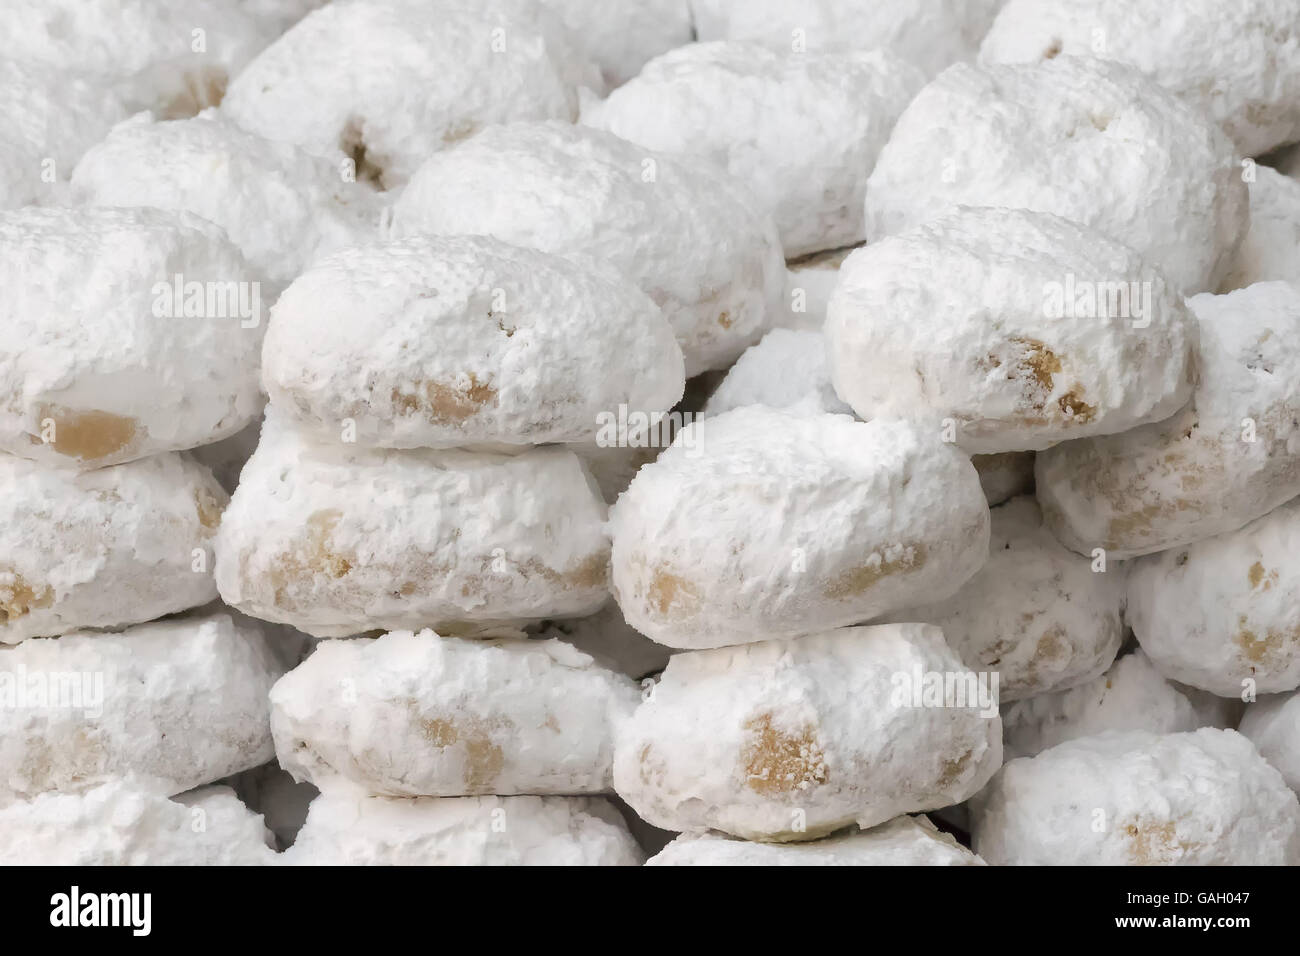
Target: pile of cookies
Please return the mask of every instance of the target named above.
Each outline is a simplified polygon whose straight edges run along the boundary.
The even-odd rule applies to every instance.
[[[1286,0],[1191,0],[1175,16],[1158,0],[817,0],[13,0],[0,47],[0,304],[9,330],[0,357],[0,863],[657,865],[1300,864],[1300,163],[1300,9]]]

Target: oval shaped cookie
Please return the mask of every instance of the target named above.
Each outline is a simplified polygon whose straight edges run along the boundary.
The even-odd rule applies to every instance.
[[[116,633],[71,632],[54,639],[29,640],[0,654],[0,705],[0,744],[0,803],[6,798],[26,799],[51,790],[71,791],[133,775],[137,787],[169,796],[256,766],[274,758],[267,694],[284,670],[263,634],[251,621],[236,621],[226,614],[205,614],[141,624]]]
[[[658,307],[621,275],[483,237],[412,237],[346,250],[316,263],[290,285],[275,304],[263,353],[263,379],[271,399],[301,428],[324,440],[338,440],[346,423],[353,423],[357,444],[400,448],[594,441],[603,415],[616,417],[621,405],[644,414],[667,412],[681,397],[685,384],[681,351]]]
[[[85,154],[72,172],[71,193],[75,202],[98,206],[147,207],[192,213],[221,226],[259,275],[280,284],[290,282],[317,256],[378,236],[380,225],[380,202],[366,186],[344,180],[335,164],[292,146],[241,130],[216,110],[209,110],[191,119],[153,123],[146,114],[120,124]]]
[[[1130,66],[1091,59],[1065,56],[1033,65],[953,66],[922,90],[902,114],[869,179],[865,210],[868,241],[903,231],[962,206],[1024,208],[1072,219],[1127,245],[1186,294],[1215,289],[1229,268],[1234,248],[1248,221],[1247,196],[1231,142],[1208,118]]]
[[[594,797],[526,796],[400,799],[344,791],[324,793],[311,803],[306,823],[281,861],[287,865],[528,866],[639,866],[645,859],[620,814],[608,800]]]
[[[638,75],[602,101],[583,107],[582,122],[655,150],[718,164],[752,189],[761,208],[775,219],[787,259],[863,241],[862,211],[866,179],[898,116],[925,82],[919,70],[884,50],[833,53],[777,53],[754,43],[723,41],[689,44],[654,59]]]
[[[929,596],[949,596],[977,571],[987,557],[989,512],[974,469],[961,451],[902,422],[857,422],[847,416],[805,414],[753,406],[692,423],[656,461],[643,467],[611,511],[613,590],[628,623],[658,642],[684,648],[714,647],[801,634],[869,619]]]
[[[1127,620],[1148,656],[1166,677],[1227,697],[1290,691],[1300,686],[1300,575],[1294,568],[1294,557],[1300,547],[1300,501],[1293,500],[1238,530],[1134,560],[1128,574]]]
[[[618,793],[651,825],[678,831],[719,830],[742,838],[778,842],[813,840],[854,822],[867,828],[902,814],[953,805],[978,791],[1001,763],[1001,725],[995,701],[957,697],[932,699],[923,689],[927,674],[967,674],[937,627],[908,624],[838,629],[796,639],[677,654],[617,738],[613,777]]]
[[[1099,57],[1132,65],[1213,118],[1233,140],[1243,155],[1258,156],[1277,146],[1300,139],[1300,26],[1295,5],[1287,0],[1240,0],[1226,5],[1216,0],[1183,0],[1173,17],[1163,0],[1007,0],[984,38],[979,57],[985,63],[1033,63],[1063,55]]]
[[[990,865],[1300,865],[1300,804],[1277,771],[1267,764],[1247,739],[1231,730],[1203,729],[1188,733],[1115,732],[1069,741],[1034,756],[1010,761],[972,804],[974,848]]]
[[[306,16],[253,60],[231,83],[221,108],[230,119],[251,132],[298,146],[335,163],[348,162],[354,177],[384,189],[400,188],[427,156],[491,124],[521,119],[573,119],[577,116],[577,79],[601,86],[596,69],[573,52],[561,25],[533,0],[346,0],[330,3]]]
[[[1119,432],[1168,417],[1186,402],[1191,393],[1196,326],[1176,290],[1128,248],[1084,227],[1047,214],[1011,209],[967,209],[868,245],[845,260],[829,305],[825,331],[835,392],[862,417],[907,417],[952,429],[955,441],[968,451],[983,453],[1043,449],[1064,439]]]
[[[258,357],[265,325],[261,284],[219,228],[194,216],[144,209],[29,207],[0,215],[0,324],[8,331],[0,345],[0,449],[50,466],[89,469],[209,443],[236,433],[259,411]]]
[[[379,638],[324,642],[271,690],[271,720],[280,766],[326,790],[342,779],[371,793],[393,796],[435,796],[598,793],[611,789],[612,735],[639,702],[639,690],[631,680],[597,665],[590,657],[559,641],[508,640],[491,642],[445,638],[426,630],[393,632]],[[348,688],[348,707],[338,707],[339,687]]]
[[[377,450],[311,442],[284,424],[275,406],[270,406],[259,446],[245,467],[217,540],[216,579],[225,602],[256,617],[287,624],[318,637],[341,637],[368,631],[433,626],[451,634],[541,618],[594,613],[607,597],[609,543],[604,530],[605,506],[584,468],[571,452],[551,446],[514,454],[451,450]]]
[[[0,644],[16,643],[30,637],[53,636],[80,628],[106,628],[138,623],[207,603],[216,597],[210,547],[228,497],[209,471],[182,455],[166,454],[84,473],[53,469],[14,456],[0,455],[0,630]]]

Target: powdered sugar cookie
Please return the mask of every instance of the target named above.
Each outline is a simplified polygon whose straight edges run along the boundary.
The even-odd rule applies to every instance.
[[[1051,215],[1011,209],[968,209],[870,244],[849,257],[841,267],[825,325],[832,381],[838,395],[862,417],[907,417],[952,430],[951,438],[969,451],[988,453],[1045,448],[1067,438],[1119,432],[1170,416],[1190,398],[1196,326],[1174,289],[1127,248],[1083,227]]]
[[[925,703],[921,686],[905,686],[928,673],[961,672],[962,666],[936,627],[908,624],[834,630],[787,641],[773,641],[674,655],[650,696],[637,709],[617,740],[614,767],[615,788],[639,815],[656,826],[682,831],[714,829],[745,838],[779,842],[813,840],[853,822],[868,828],[898,815],[956,804],[980,789],[1001,762],[1001,725],[993,702],[981,711],[978,700]]]
[[[325,790],[343,779],[372,793],[393,796],[453,796],[487,794],[573,794],[610,790],[613,734],[640,700],[635,683],[596,664],[590,657],[558,641],[509,640],[489,642],[444,638],[428,630],[389,633],[379,638],[322,642],[310,657],[276,684],[271,692],[272,724],[280,764],[298,779],[307,779]]]
[[[1146,732],[1111,733],[1065,742],[1034,757],[1010,761],[973,803],[974,849],[992,865],[1292,865],[1300,864],[1300,802],[1247,739],[1233,731],[1203,729],[1195,732],[1160,735]]]
[[[613,591],[628,622],[652,639],[677,648],[717,647],[853,624],[915,603],[921,596],[948,597],[977,571],[987,557],[988,510],[973,467],[960,451],[901,422],[859,423],[846,416],[790,412],[753,406],[692,423],[654,463],[644,466],[611,511]]]
[[[1216,289],[1229,268],[1236,244],[1247,223],[1247,195],[1230,141],[1205,116],[1130,66],[1074,57],[1062,57],[1034,65],[954,66],[922,90],[902,114],[868,181],[866,208],[867,239],[898,233],[964,205],[1031,209],[1074,220],[1128,246],[1187,294]]]
[[[576,456],[560,448],[539,448],[516,454],[454,450],[367,450],[352,445],[313,443],[288,427],[271,405],[257,450],[245,468],[217,540],[216,579],[225,602],[256,617],[291,625],[317,637],[341,637],[372,630],[423,627],[428,621],[448,634],[492,625],[595,612],[607,597],[608,545],[603,526],[606,508]]]
[[[644,415],[666,412],[681,398],[684,386],[683,359],[670,326],[652,301],[621,275],[480,236],[441,237],[417,236],[343,251],[319,262],[293,282],[274,306],[264,351],[263,376],[269,396],[298,426],[324,440],[337,440],[345,423],[353,423],[357,444],[400,448],[593,441],[601,416],[625,406]],[[611,363],[626,361],[625,372]]]
[[[207,603],[216,597],[210,549],[227,497],[210,472],[181,455],[167,454],[85,473],[53,469],[9,455],[0,458],[0,644],[15,643],[31,637],[56,635],[79,628],[116,627],[141,622]]]
[[[0,305],[0,321],[9,332],[0,348],[0,449],[50,466],[89,469],[215,441],[240,431],[260,409],[258,358],[264,326],[260,283],[220,230],[196,217],[146,209],[28,208],[0,215],[0,286],[7,291]]]
[[[926,81],[919,70],[886,51],[813,54],[775,53],[757,44],[722,41],[685,45],[649,62],[638,76],[601,101],[582,109],[582,122],[654,150],[718,164],[752,189],[760,207],[775,219],[787,259],[863,241],[862,208],[867,177],[898,116]]]

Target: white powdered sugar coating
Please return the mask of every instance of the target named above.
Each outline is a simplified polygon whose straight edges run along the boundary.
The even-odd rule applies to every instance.
[[[1062,743],[1033,757],[1010,761],[973,803],[974,850],[992,865],[1300,865],[1300,803],[1275,769],[1268,765],[1246,738],[1231,730],[1205,729],[1187,733],[1112,732]]]
[[[647,866],[982,866],[983,861],[957,842],[951,835],[941,832],[924,816],[913,817],[904,815],[869,830],[834,836],[807,843],[787,844],[768,844],[736,840],[717,833],[683,834],[646,862]]]
[[[217,543],[216,579],[224,601],[254,616],[291,625],[316,637],[343,637],[366,631],[431,627],[452,634],[474,626],[595,612],[606,599],[609,543],[603,527],[606,507],[577,457],[562,448],[537,448],[518,454],[453,450],[370,450],[347,444],[313,443],[287,426],[271,405],[257,448],[223,519]]]
[[[758,42],[777,50],[797,52],[810,51],[860,50],[886,47],[932,76],[952,63],[973,58],[1001,0],[893,0],[865,3],[860,0],[691,0],[697,35],[701,41],[724,38]]]
[[[920,597],[947,598],[975,573],[987,557],[989,514],[974,468],[960,451],[901,422],[857,422],[847,416],[817,415],[751,406],[692,423],[653,463],[644,466],[611,511],[613,591],[628,622],[650,638],[676,648],[718,647],[853,624],[915,603]]]
[[[1268,166],[1256,165],[1250,170],[1253,180],[1247,182],[1250,199],[1250,224],[1238,247],[1232,267],[1220,288],[1221,293],[1244,288],[1259,282],[1278,280],[1300,285],[1300,182]]]
[[[62,196],[61,186],[66,182],[77,161],[88,148],[102,139],[114,123],[126,116],[127,108],[118,92],[91,74],[53,69],[39,64],[0,57],[0,209],[15,209],[32,203],[53,203]]]
[[[337,166],[286,143],[272,141],[240,129],[213,109],[191,119],[158,123],[145,113],[115,127],[105,139],[85,154],[72,175],[72,198],[82,204],[120,207],[143,206],[193,213],[221,226],[259,275],[281,284],[290,281],[318,256],[379,234],[382,204],[368,187],[344,180]]]
[[[228,866],[270,865],[277,861],[261,817],[248,810],[229,787],[213,786],[191,791],[173,800],[133,785],[131,781],[113,781],[82,792],[46,793],[29,800],[0,806],[0,866]]]
[[[254,305],[260,292],[245,261],[217,228],[194,216],[144,209],[62,209],[29,207],[0,215],[0,324],[6,329],[0,359],[0,449],[54,467],[93,468],[216,441],[240,430],[259,411],[258,358],[265,321]]]
[[[1208,711],[1175,684],[1162,677],[1145,654],[1139,649],[1121,657],[1102,675],[1070,689],[1015,702],[1002,710],[1005,760],[1034,755],[1065,741],[1111,731],[1147,731],[1159,734],[1191,731],[1203,726],[1221,726],[1222,715]]]
[[[682,396],[685,379],[681,350],[659,308],[631,282],[614,272],[479,236],[416,236],[343,251],[320,261],[293,282],[274,305],[263,353],[263,379],[271,399],[301,428],[324,440],[337,440],[344,421],[354,422],[356,443],[398,448],[593,441],[601,414],[615,415],[620,405],[645,413],[667,412]]]
[[[1147,654],[1164,676],[1229,698],[1248,692],[1275,693],[1300,688],[1300,635],[1295,624],[1300,617],[1300,584],[1290,566],[1300,549],[1300,500],[1293,500],[1242,528],[1133,561],[1128,577],[1127,620]]]
[[[1200,325],[1199,380],[1190,403],[1169,419],[1121,434],[1064,443],[1037,455],[1036,492],[1048,525],[1063,543],[1082,554],[1101,546],[1114,559],[1166,550],[1241,527],[1300,493],[1300,288],[1279,282],[1262,283],[1222,296],[1200,295],[1187,300]]]
[[[97,75],[100,86],[119,89],[132,109],[149,109],[169,118],[182,118],[219,103],[231,77],[277,34],[280,25],[273,19],[246,10],[235,0],[5,0],[6,29],[0,33],[0,59],[24,60],[60,71],[81,71]]]
[[[637,77],[582,112],[582,122],[648,148],[719,165],[750,187],[760,207],[774,217],[787,259],[863,241],[862,209],[867,178],[900,113],[926,82],[919,70],[884,50],[835,53],[778,53],[752,43],[720,41],[686,45],[649,62]]]
[[[30,637],[53,636],[79,628],[115,627],[141,622],[203,604],[215,598],[210,547],[227,497],[210,472],[183,456],[168,454],[83,473],[52,469],[12,456],[0,456],[0,613],[0,644],[16,643]]]
[[[603,798],[546,796],[493,796],[450,798],[389,798],[345,792],[323,794],[311,804],[308,817],[293,846],[282,857],[286,865],[505,866],[638,866],[645,858],[614,806]]]
[[[1013,209],[967,209],[868,245],[845,260],[829,304],[825,331],[835,392],[863,418],[904,417],[926,422],[937,431],[951,422],[957,443],[969,451],[986,453],[1041,449],[1068,438],[1118,432],[1168,417],[1190,397],[1196,326],[1174,290],[1130,250],[1082,226],[1045,214]]]
[[[118,633],[71,632],[56,639],[33,639],[0,653],[0,700],[10,704],[0,708],[0,803],[52,790],[69,791],[132,776],[136,786],[169,796],[261,764],[273,756],[267,694],[283,670],[259,629],[222,613],[199,617],[181,617],[136,626]]]
[[[688,377],[712,368],[725,368],[770,325],[784,282],[779,240],[771,218],[758,212],[753,197],[743,185],[713,166],[649,151],[603,131],[560,123],[515,123],[489,128],[455,147],[428,157],[395,204],[393,230],[398,234],[489,235],[516,245],[603,261],[625,273],[664,310],[682,348]]]
[[[941,628],[949,645],[971,670],[998,673],[1000,700],[1012,701],[1073,687],[1100,675],[1113,662],[1124,638],[1120,612],[1124,593],[1123,570],[1114,565],[1099,572],[1092,560],[1069,551],[1044,527],[1039,509],[1033,497],[1021,496],[992,509],[988,561],[952,598],[892,612],[891,621],[923,621]]]
[[[334,163],[352,158],[357,176],[389,190],[403,185],[427,156],[492,124],[524,119],[575,119],[579,108],[575,77],[592,75],[594,85],[601,85],[593,67],[574,60],[564,29],[540,4],[527,0],[336,0],[306,16],[253,61],[230,85],[221,110],[238,125],[266,137],[295,144]]]
[[[1035,63],[1062,55],[1099,57],[1132,65],[1212,118],[1226,131],[1243,155],[1254,156],[1300,138],[1300,20],[1293,0],[1181,0],[1173,10],[1165,0],[1007,0],[982,42],[979,60],[986,63]]]
[[[831,384],[827,361],[825,339],[819,332],[773,329],[757,344],[749,348],[730,369],[721,383],[707,400],[702,411],[702,416],[716,416],[740,407],[758,405],[791,411],[805,411],[811,414],[825,413],[852,415],[852,410],[836,396]]]
[[[329,790],[341,779],[374,794],[393,796],[435,796],[596,793],[610,790],[614,732],[640,701],[634,682],[597,665],[590,657],[559,641],[518,640],[484,641],[445,638],[426,630],[393,632],[379,638],[329,641],[319,644],[310,657],[277,683],[271,693],[271,723],[280,764],[296,778]]]
[[[958,671],[963,667],[934,626],[908,624],[840,629],[800,638],[674,655],[656,686],[621,731],[616,744],[614,779],[617,792],[650,824],[678,831],[718,830],[744,838],[778,842],[813,840],[854,822],[868,828],[902,814],[957,804],[979,790],[1001,763],[1001,724],[995,712],[984,716],[976,706],[919,706],[910,695],[897,696],[901,674]]]
[[[1287,784],[1294,791],[1300,794],[1300,693],[1264,697],[1250,704],[1240,724],[1240,733],[1251,740],[1270,764],[1279,770]]]
[[[1186,294],[1217,288],[1248,219],[1248,200],[1230,140],[1198,112],[1129,66],[1077,57],[1061,57],[1041,64],[979,67],[957,64],[923,89],[902,114],[867,184],[866,233],[869,241],[897,233],[944,214],[961,205],[1024,208],[1072,219],[1129,246]]]

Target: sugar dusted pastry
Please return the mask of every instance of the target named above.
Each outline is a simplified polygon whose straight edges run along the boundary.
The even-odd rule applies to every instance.
[[[130,781],[111,781],[81,792],[44,793],[33,799],[0,805],[0,866],[227,866],[271,865],[277,860],[261,817],[248,810],[227,786],[213,786],[190,791],[174,800],[134,786]]]
[[[711,165],[652,152],[597,129],[553,123],[518,123],[492,127],[454,147],[428,157],[394,205],[394,231],[401,236],[414,233],[490,235],[507,242],[558,254],[600,260],[626,273],[663,309],[683,350],[688,377],[713,368],[725,368],[767,329],[781,293],[784,276],[775,225],[754,206],[755,199],[743,185]]]
[[[604,531],[605,505],[576,456],[558,447],[540,448],[518,453],[366,449],[345,443],[315,443],[290,428],[270,407],[258,448],[242,472],[240,484],[222,523],[217,543],[216,580],[226,603],[256,617],[288,624],[317,637],[342,637],[366,631],[432,626],[447,634],[494,624],[595,612],[606,599],[609,545]]]
[[[193,118],[171,122],[154,122],[146,113],[121,124],[83,156],[72,177],[72,197],[79,203],[107,206],[144,206],[193,213],[221,226],[259,275],[283,284],[295,278],[316,256],[378,236],[381,215],[379,202],[368,187],[346,179],[336,165],[286,143],[274,141],[240,129],[214,109]]]
[[[884,3],[863,3],[858,0],[691,0],[699,40],[726,38],[759,42],[779,50],[792,52],[889,48],[930,75],[936,74],[952,63],[973,58],[997,10],[1000,0],[890,0]]]
[[[1033,755],[1065,741],[1109,731],[1147,731],[1159,734],[1191,731],[1203,726],[1222,726],[1226,715],[1201,706],[1201,701],[1173,682],[1164,679],[1140,649],[1119,657],[1104,674],[1069,689],[1021,700],[1003,708],[1004,750],[1006,760]]]
[[[539,4],[526,0],[337,0],[309,14],[264,51],[234,79],[221,108],[238,125],[266,137],[291,143],[336,163],[350,159],[357,178],[388,190],[403,185],[427,155],[468,137],[488,125],[522,119],[560,119],[571,122],[577,115],[577,80],[596,74],[590,64],[575,60],[563,28]]]
[[[1300,632],[1296,629],[1300,610],[1300,577],[1293,563],[1300,546],[1300,501],[1293,500],[1242,528],[1133,561],[1128,574],[1127,620],[1148,656],[1164,676],[1227,697],[1284,692],[1300,687]]]
[[[1064,544],[1084,554],[1100,546],[1113,559],[1167,550],[1239,528],[1300,493],[1300,315],[1300,288],[1273,281],[1221,296],[1199,295],[1187,302],[1199,321],[1198,382],[1190,403],[1168,419],[1120,434],[1065,443],[1038,454],[1036,461],[1036,493],[1048,525]]]
[[[761,207],[774,217],[787,259],[863,241],[862,211],[866,179],[899,114],[926,81],[919,70],[886,51],[870,50],[823,54],[776,52],[754,43],[719,41],[686,45],[650,61],[639,75],[601,101],[584,108],[581,121],[648,148],[719,165],[751,187]]]
[[[1098,56],[1132,65],[1216,120],[1245,156],[1259,155],[1277,146],[1300,138],[1300,25],[1294,3],[1289,0],[1183,0],[1174,11],[1161,0],[1009,0],[1000,10],[981,46],[980,60],[987,63],[1031,63],[1065,56]]]
[[[717,833],[683,834],[646,862],[648,866],[976,866],[984,863],[948,834],[940,831],[925,817],[903,815],[869,830],[836,835],[808,843],[774,844],[736,840]]]
[[[75,629],[125,626],[204,604],[214,598],[211,544],[227,497],[209,471],[180,455],[167,454],[84,473],[52,469],[24,459],[0,454],[0,644],[12,644],[31,637],[56,635]]]
[[[1099,571],[1096,563],[1063,547],[1045,526],[1034,498],[1023,496],[992,509],[988,561],[956,594],[943,601],[923,604],[890,613],[890,621],[923,621],[940,627],[948,643],[968,667],[977,671],[998,672],[1000,700],[1011,701],[1072,687],[1095,678],[1109,667],[1121,647],[1123,632],[1120,613],[1124,592],[1123,570],[1116,566]]]
[[[681,397],[685,383],[681,351],[659,307],[621,274],[480,236],[416,236],[342,251],[315,264],[291,284],[274,305],[264,351],[263,376],[269,396],[299,427],[325,440],[336,440],[345,421],[354,424],[357,444],[404,448],[593,441],[602,415],[624,406],[643,415],[667,412]],[[610,363],[622,360],[627,369],[618,372]]]
[[[971,697],[924,701],[924,674],[966,673],[936,627],[914,624],[839,629],[799,638],[674,655],[652,693],[640,705],[617,739],[614,767],[615,788],[642,818],[659,827],[680,831],[719,830],[741,838],[778,842],[813,840],[854,822],[868,828],[899,815],[957,804],[980,789],[1001,762],[1001,724],[994,704]]]
[[[915,603],[920,597],[948,597],[976,572],[987,556],[988,512],[975,470],[957,449],[902,422],[857,423],[849,417],[749,407],[692,423],[654,463],[644,466],[611,511],[613,591],[628,622],[652,639],[677,648],[719,647],[852,624]]]
[[[959,63],[924,88],[902,114],[867,183],[866,230],[869,242],[909,229],[963,205],[1020,208],[1052,213],[1081,223],[1129,247],[1186,294],[1215,289],[1229,268],[1237,240],[1248,221],[1246,189],[1229,139],[1201,113],[1129,66],[1064,55],[1039,64],[977,67]]]
[[[1251,741],[1270,764],[1280,771],[1288,786],[1300,794],[1300,693],[1270,695],[1249,704],[1240,724],[1240,733]]]
[[[219,440],[240,430],[259,411],[258,357],[264,325],[259,282],[220,230],[196,217],[146,209],[30,208],[0,214],[0,320],[7,332],[0,346],[0,450],[36,460],[46,467],[94,468]]]
[[[1177,291],[1128,248],[1082,226],[1046,214],[1010,209],[967,209],[869,244],[845,260],[827,310],[826,335],[832,382],[838,395],[862,417],[907,417],[952,430],[953,440],[970,451],[983,453],[1043,449],[1064,439],[1119,432],[1168,417],[1187,401],[1193,385],[1192,362],[1196,328]]]
[[[0,653],[0,705],[0,743],[0,803],[53,790],[67,791],[134,776],[135,785],[163,795],[175,794],[263,763],[273,756],[267,694],[283,670],[260,630],[221,614],[179,617],[132,627],[118,633],[71,632],[55,639],[30,640]]]
[[[1010,760],[973,803],[974,850],[992,865],[1300,865],[1300,804],[1277,770],[1267,764],[1249,740],[1232,730],[1202,729],[1191,733],[1159,734],[1143,732],[1110,733],[1069,741],[1029,758]]]
[[[272,724],[280,764],[296,777],[328,790],[341,779],[374,794],[393,796],[453,796],[491,794],[573,794],[609,791],[614,732],[635,707],[641,696],[633,681],[597,665],[592,658],[561,642],[521,640],[483,641],[445,638],[426,630],[393,632],[379,638],[322,642],[310,657],[276,684],[271,692]]]
[[[638,866],[645,858],[615,808],[606,799],[594,797],[526,796],[405,799],[369,796],[347,790],[323,794],[311,804],[307,820],[293,845],[282,857],[290,865],[502,866]]]

